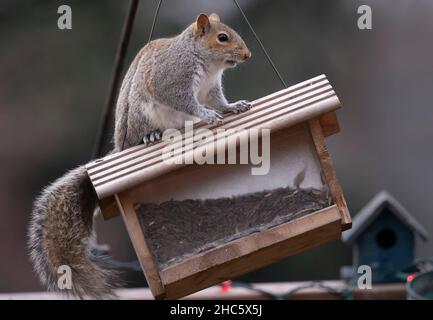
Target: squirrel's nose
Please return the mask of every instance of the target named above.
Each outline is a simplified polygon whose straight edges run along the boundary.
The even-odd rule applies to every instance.
[[[246,60],[250,58],[251,56],[251,51],[249,49],[245,49],[241,56],[242,56],[243,60]]]

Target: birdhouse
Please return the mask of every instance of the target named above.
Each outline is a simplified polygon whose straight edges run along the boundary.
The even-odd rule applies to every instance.
[[[87,164],[87,170],[99,199],[100,208],[106,219],[121,214],[153,295],[157,298],[178,298],[243,274],[329,241],[340,239],[341,231],[351,227],[351,220],[341,188],[336,177],[324,137],[339,132],[335,111],[342,105],[326,77],[322,75],[253,101],[251,110],[237,114],[225,114],[223,123],[210,125],[199,123],[155,144],[137,146]]]
[[[413,264],[415,256],[415,239],[417,235],[423,240],[427,239],[428,233],[400,203],[386,191],[381,191],[363,207],[361,211],[354,217],[352,229],[343,233],[342,241],[353,244],[353,264],[356,270],[359,265],[367,265],[372,268],[373,282],[392,282],[397,280],[396,274],[412,264]]]

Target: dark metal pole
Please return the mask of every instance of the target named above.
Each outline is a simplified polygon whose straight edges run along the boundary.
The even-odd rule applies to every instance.
[[[101,120],[93,153],[93,159],[102,156],[104,140],[108,133],[109,129],[109,121],[113,118],[114,106],[116,102],[117,94],[120,85],[122,72],[127,50],[131,36],[134,20],[138,6],[139,0],[130,0],[127,15],[125,19],[120,40],[119,46],[117,50],[115,61],[115,66],[113,72],[109,93],[105,105],[103,116]]]

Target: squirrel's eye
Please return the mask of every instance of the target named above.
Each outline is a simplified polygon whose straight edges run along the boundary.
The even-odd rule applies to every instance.
[[[218,33],[218,37],[217,35],[219,41],[221,42],[225,42],[228,41],[228,35],[224,33],[220,33],[219,35]]]

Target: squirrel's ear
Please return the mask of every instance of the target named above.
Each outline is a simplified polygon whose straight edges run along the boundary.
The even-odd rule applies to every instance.
[[[204,34],[209,30],[210,26],[209,17],[205,14],[202,13],[197,17],[196,22],[196,36],[199,36]]]
[[[216,13],[211,13],[209,16],[209,20],[213,21],[220,22],[220,18],[218,14]]]

